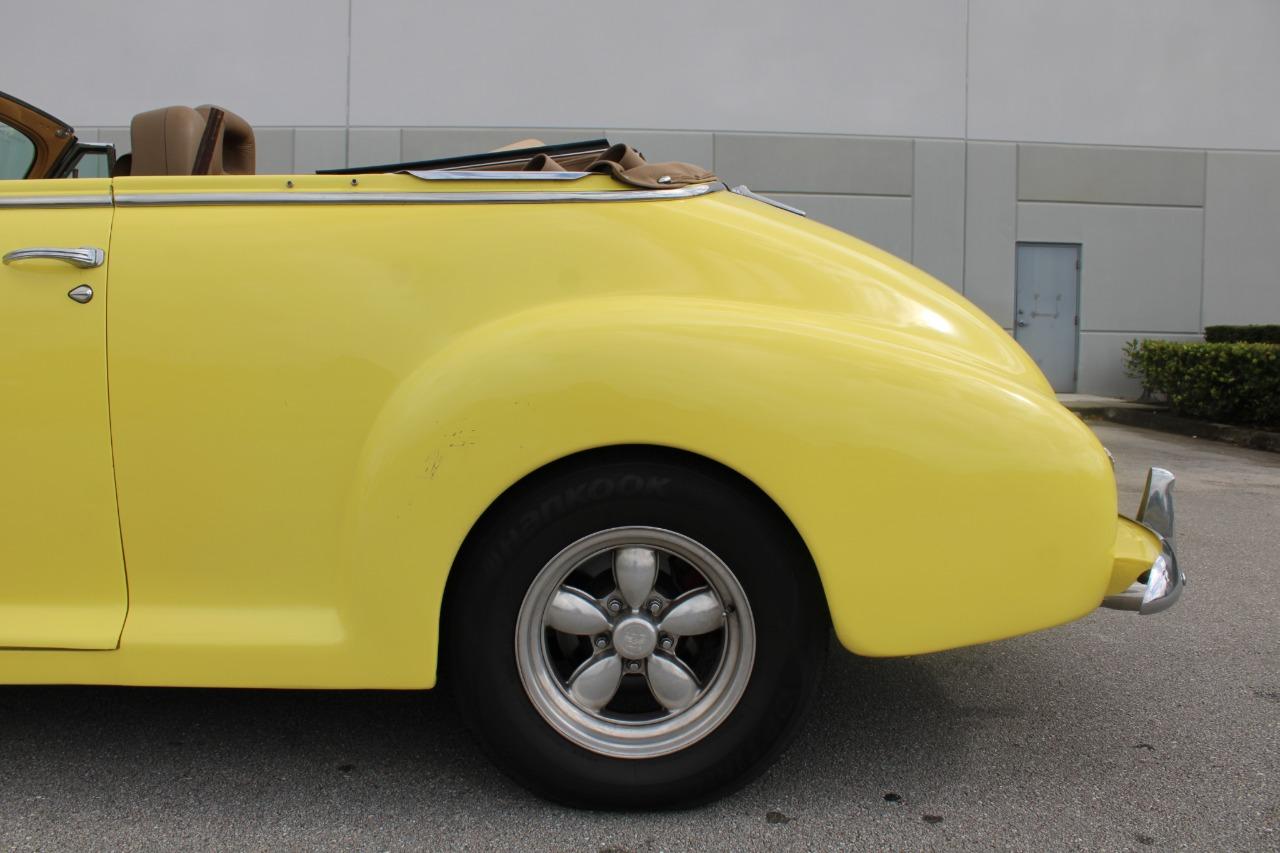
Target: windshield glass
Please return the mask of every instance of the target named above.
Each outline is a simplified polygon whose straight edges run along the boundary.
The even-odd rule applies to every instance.
[[[35,159],[35,147],[31,140],[11,126],[0,123],[0,180],[21,179],[26,177]]]

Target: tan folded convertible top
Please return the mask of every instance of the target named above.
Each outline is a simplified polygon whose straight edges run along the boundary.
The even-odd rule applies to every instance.
[[[563,163],[544,153],[534,156],[525,167],[524,171],[568,171],[577,166],[583,171],[609,174],[623,183],[642,188],[659,188],[683,186],[713,181],[717,178],[712,172],[692,164],[680,162],[648,163],[637,150],[627,145],[619,143],[612,146],[604,153],[584,165]]]
[[[590,173],[608,174],[624,184],[644,189],[674,188],[718,180],[711,171],[693,164],[681,162],[650,163],[635,149],[625,144],[611,144],[605,139],[550,145],[536,139],[524,139],[488,152],[424,161],[376,166],[321,170],[318,174],[361,174],[395,172],[442,176],[446,173],[510,172],[569,172],[575,176]]]

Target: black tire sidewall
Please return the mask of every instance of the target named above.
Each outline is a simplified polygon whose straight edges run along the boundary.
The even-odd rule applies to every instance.
[[[825,607],[809,556],[784,518],[742,482],[679,464],[619,460],[550,475],[505,503],[487,518],[459,570],[457,594],[451,597],[446,642],[448,671],[465,717],[497,763],[524,785],[560,802],[589,807],[640,808],[695,805],[749,780],[784,746],[812,695],[825,653],[828,631]],[[707,736],[676,753],[648,759],[612,758],[578,747],[554,730],[533,707],[522,685],[515,657],[515,625],[524,596],[539,571],[566,546],[600,530],[628,526],[656,527],[677,532],[708,547],[731,569],[747,596],[756,630],[754,663],[748,685],[730,716]]]

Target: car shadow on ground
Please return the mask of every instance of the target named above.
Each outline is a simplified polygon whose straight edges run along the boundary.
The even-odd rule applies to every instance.
[[[286,800],[304,811],[341,799],[348,809],[364,804],[385,816],[407,816],[426,808],[469,812],[480,818],[493,807],[547,807],[494,770],[470,737],[445,686],[426,692],[228,690],[94,687],[1,687],[0,697],[0,799],[75,802],[82,795],[104,810],[120,802],[135,810],[170,812],[186,803],[219,803],[229,812],[253,803]],[[947,773],[973,736],[997,718],[1022,716],[1030,710],[1018,707],[962,707],[938,680],[959,666],[965,679],[1006,679],[1009,660],[987,665],[973,651],[921,658],[875,660],[853,657],[834,643],[814,709],[782,762],[740,794],[744,805],[770,801],[795,788],[791,776],[800,771],[814,784],[831,786],[884,777],[885,767],[911,765],[913,777],[936,780]]]

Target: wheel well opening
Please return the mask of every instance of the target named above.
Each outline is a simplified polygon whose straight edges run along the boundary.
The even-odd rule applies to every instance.
[[[450,641],[448,627],[461,568],[485,540],[494,519],[524,494],[545,482],[574,471],[599,465],[623,463],[660,463],[698,470],[744,492],[764,511],[774,516],[781,530],[791,537],[798,554],[804,554],[806,566],[821,589],[821,581],[810,550],[794,524],[777,503],[753,481],[725,464],[693,452],[657,445],[634,444],[609,446],[582,451],[553,461],[527,474],[511,485],[489,505],[472,526],[455,556],[446,581],[439,619],[440,633],[437,651],[438,683],[447,680],[446,663],[448,657],[446,648]],[[823,616],[829,620],[829,612],[824,611]],[[825,594],[820,597],[826,608]]]

